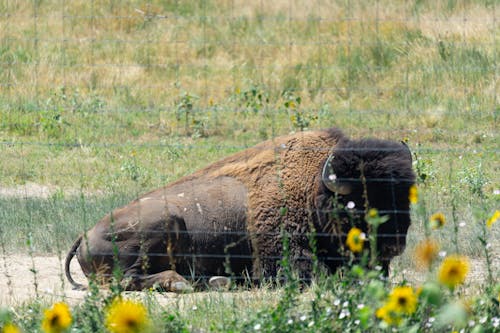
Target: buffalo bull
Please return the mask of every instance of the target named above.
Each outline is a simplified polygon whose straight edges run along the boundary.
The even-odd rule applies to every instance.
[[[274,277],[279,273],[285,234],[287,238],[289,261],[304,279],[311,276],[313,256],[317,257],[321,266],[330,271],[335,270],[345,259],[343,248],[346,234],[354,224],[366,232],[367,227],[363,217],[368,208],[377,208],[381,215],[387,215],[390,219],[379,227],[377,247],[380,262],[387,272],[390,259],[403,251],[410,221],[408,192],[415,178],[412,168],[411,154],[405,144],[397,142],[372,139],[350,140],[337,129],[333,129],[305,132],[274,138],[223,159],[164,187],[148,193],[106,216],[76,240],[66,259],[66,275],[72,284],[79,286],[71,277],[69,265],[75,253],[86,276],[95,275],[109,278],[115,268],[121,269],[129,290],[138,290],[155,286],[172,291],[183,289],[188,284],[184,277],[199,278],[221,275],[239,277],[246,275],[251,278]]]

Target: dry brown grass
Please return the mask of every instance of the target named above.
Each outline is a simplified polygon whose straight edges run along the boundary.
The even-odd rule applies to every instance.
[[[237,87],[242,88],[251,82],[263,84],[272,91],[278,92],[286,87],[287,78],[295,76],[298,81],[293,87],[304,99],[304,105],[316,106],[320,103],[338,104],[349,89],[349,104],[367,107],[391,105],[391,94],[371,94],[371,88],[389,90],[407,80],[403,75],[409,65],[427,66],[439,59],[434,43],[440,40],[476,44],[490,56],[493,49],[484,44],[497,43],[498,28],[494,20],[494,10],[479,3],[446,8],[446,1],[416,9],[410,3],[385,1],[362,3],[283,1],[270,2],[216,1],[195,5],[168,6],[157,0],[147,4],[132,1],[117,5],[94,4],[84,1],[73,1],[62,7],[59,1],[46,1],[37,5],[20,2],[4,4],[7,15],[2,17],[0,23],[3,27],[0,37],[12,54],[13,62],[2,76],[3,81],[14,86],[7,92],[12,96],[28,100],[36,96],[48,98],[60,85],[83,94],[97,93],[115,106],[122,104],[116,97],[117,88],[125,86],[147,104],[171,105],[180,92],[187,90],[202,97],[201,103],[207,105],[209,100],[224,102]],[[362,52],[380,40],[389,46],[387,56],[398,58],[391,72],[353,81],[345,81],[345,67],[380,66],[372,63],[358,64],[349,59],[347,64],[339,62],[339,53],[352,60],[353,52]],[[324,76],[312,89],[319,89],[319,94],[310,95],[302,72],[294,72],[293,67],[319,65],[317,71],[313,67],[306,69],[315,77]],[[407,33],[418,33],[429,40],[408,40]],[[454,84],[437,93],[448,93],[461,90]],[[410,87],[421,85],[423,78],[409,79]],[[329,69],[325,71],[323,67],[340,68],[338,73]],[[401,58],[400,51],[408,54]]]

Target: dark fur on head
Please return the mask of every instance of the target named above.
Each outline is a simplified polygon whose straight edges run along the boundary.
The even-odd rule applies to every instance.
[[[333,153],[334,158],[329,159],[329,169],[335,173],[337,186],[341,185],[350,190],[349,194],[339,196],[338,200],[345,206],[350,201],[355,202],[355,208],[361,221],[360,225],[365,232],[367,228],[366,223],[363,219],[365,212],[370,208],[377,208],[380,215],[388,215],[390,220],[379,227],[378,234],[378,250],[380,259],[384,265],[388,265],[391,258],[402,253],[406,243],[406,234],[410,224],[410,206],[408,195],[410,186],[415,183],[415,175],[412,169],[412,160],[410,151],[404,143],[374,139],[350,140],[346,139],[339,142]]]

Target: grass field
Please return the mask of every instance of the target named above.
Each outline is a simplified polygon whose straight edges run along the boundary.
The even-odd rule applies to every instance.
[[[353,137],[374,137],[407,141],[414,154],[421,201],[414,210],[407,252],[393,264],[396,273],[413,266],[413,249],[425,236],[425,225],[431,213],[444,212],[448,223],[433,234],[444,251],[460,253],[483,261],[488,250],[494,260],[500,260],[500,230],[498,222],[485,230],[484,223],[500,205],[499,73],[500,39],[497,2],[493,0],[458,1],[452,0],[424,1],[311,1],[293,0],[261,1],[220,0],[194,1],[68,1],[0,1],[0,188],[7,189],[33,184],[50,187],[50,195],[41,198],[27,191],[15,196],[0,196],[0,240],[4,256],[14,252],[52,254],[66,250],[76,236],[106,213],[145,192],[165,184],[232,153],[266,139],[290,132],[337,126]],[[365,323],[354,303],[363,302],[373,310],[377,304],[366,294],[355,294],[356,281],[349,270],[347,282],[327,278],[304,295],[290,286],[257,296],[249,309],[246,303],[218,299],[216,311],[208,299],[195,311],[163,316],[164,330],[212,331],[337,330],[365,331],[390,328],[379,326],[372,313]],[[440,327],[473,330],[481,318],[488,317],[484,328],[493,332],[498,303],[492,295],[495,284],[475,280],[479,298],[489,305],[472,305],[470,318],[476,324]],[[425,331],[426,321],[442,307],[429,311],[420,310],[398,327],[403,331],[415,327]],[[359,315],[327,325],[342,313],[342,306],[333,305],[340,296],[350,300],[350,311]],[[29,331],[43,314],[40,303],[27,304],[38,314],[32,319],[21,316],[21,326]],[[102,320],[91,325],[80,317],[78,333],[102,329]],[[103,313],[90,298],[76,313]],[[214,318],[224,318],[220,326],[202,321],[215,310]],[[461,295],[447,295],[450,304]],[[0,313],[0,327],[7,321]],[[493,271],[498,283],[498,264]],[[365,284],[374,282],[365,276]]]

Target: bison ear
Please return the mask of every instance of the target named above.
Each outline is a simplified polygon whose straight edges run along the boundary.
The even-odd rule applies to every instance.
[[[334,170],[331,163],[334,158],[334,156],[332,153],[327,159],[323,167],[322,174],[322,180],[324,185],[331,191],[338,194],[342,195],[346,195],[350,194],[352,189],[349,184],[343,184],[338,180]]]

